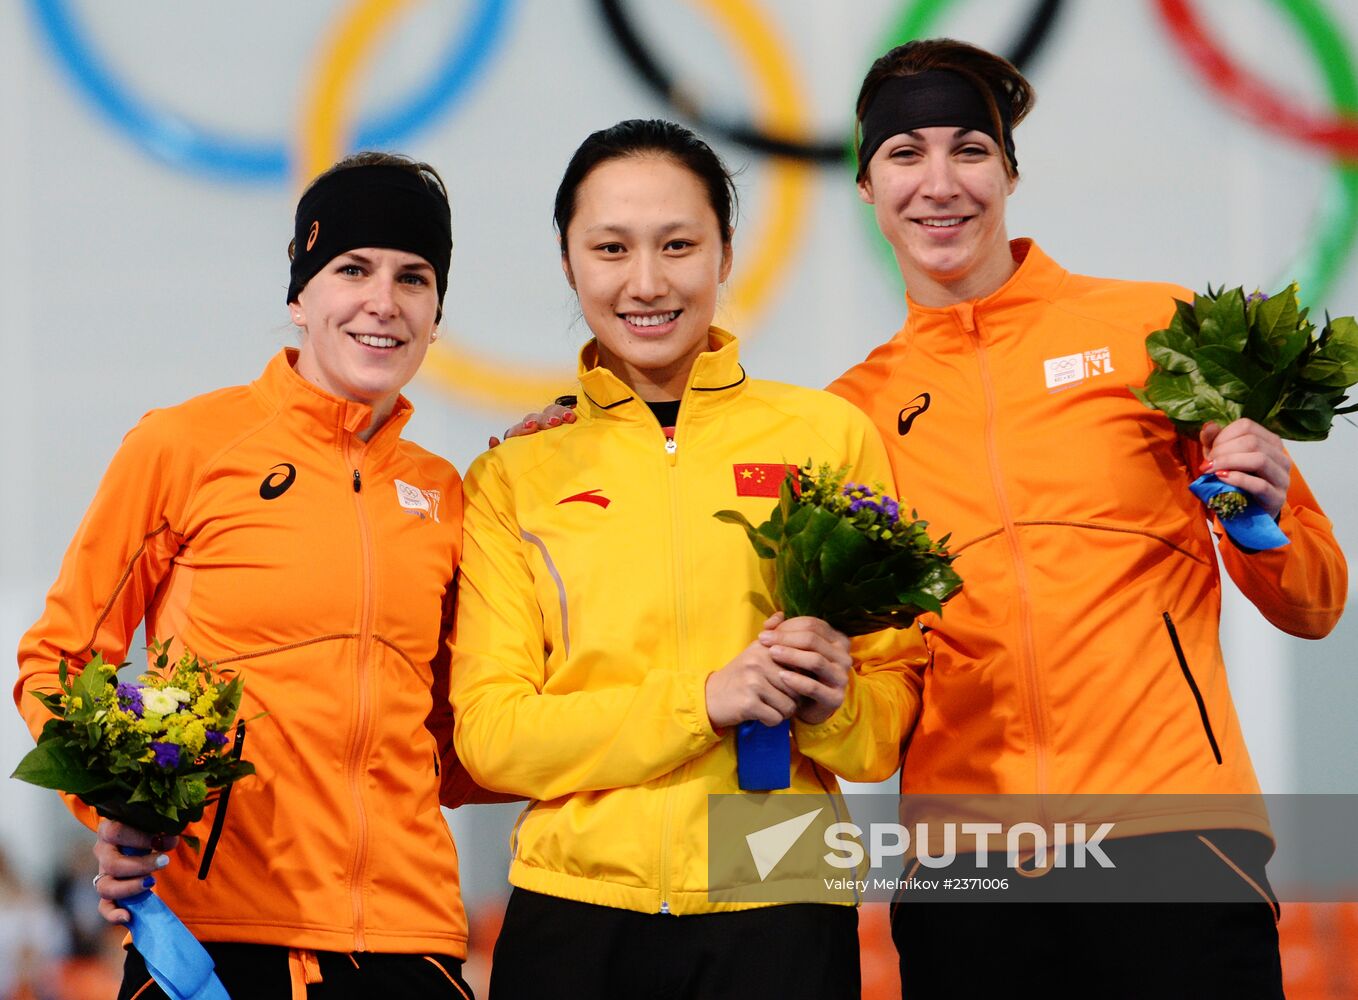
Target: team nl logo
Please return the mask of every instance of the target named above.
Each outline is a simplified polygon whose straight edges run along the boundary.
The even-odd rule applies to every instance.
[[[1111,353],[1108,347],[1048,359],[1043,362],[1046,388],[1051,391],[1057,391],[1079,383],[1089,378],[1112,373],[1114,369],[1111,362]]]

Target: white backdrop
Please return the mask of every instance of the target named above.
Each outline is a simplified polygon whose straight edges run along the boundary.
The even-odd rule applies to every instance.
[[[456,242],[441,344],[411,393],[418,411],[408,433],[465,468],[491,434],[563,384],[585,332],[560,271],[550,220],[552,194],[570,152],[588,132],[628,116],[685,116],[644,87],[605,26],[595,0],[497,0],[185,3],[174,0],[0,0],[0,322],[4,451],[0,490],[0,643],[10,650],[38,612],[66,544],[118,440],[146,409],[254,377],[274,351],[293,340],[284,305],[292,207],[301,177],[342,153],[361,122],[412,105],[463,45],[472,55],[464,85],[418,119],[394,147],[437,164],[451,187]],[[1335,160],[1327,151],[1240,116],[1187,62],[1164,17],[1167,0],[1082,0],[1058,4],[1048,37],[1027,67],[1040,101],[1016,136],[1023,179],[1010,204],[1011,235],[1033,235],[1060,262],[1085,273],[1185,282],[1276,286],[1338,221]],[[635,0],[623,4],[649,47],[709,115],[846,137],[860,76],[905,13],[933,11],[930,29],[1004,51],[1042,4],[1020,0],[902,3],[897,0]],[[741,172],[737,264],[723,319],[747,340],[748,367],[762,376],[822,386],[900,326],[904,302],[844,167],[776,161],[721,139],[715,146]],[[1266,791],[1358,791],[1352,707],[1358,700],[1356,616],[1324,642],[1305,644],[1270,630],[1247,603],[1228,600],[1225,644],[1248,739]],[[1325,117],[1358,43],[1358,7],[1346,1],[1199,0],[1191,4],[1215,42],[1298,106]],[[1358,552],[1358,428],[1340,423],[1330,442],[1293,449],[1349,553]],[[62,842],[79,834],[50,795],[1,781],[0,843],[30,865],[48,864]],[[221,150],[194,161],[191,140],[209,130],[235,145],[272,146],[286,165],[242,177],[227,172]],[[1319,301],[1336,314],[1358,312],[1358,261],[1338,253],[1338,279]],[[13,712],[0,712],[0,769],[10,770],[29,740]]]

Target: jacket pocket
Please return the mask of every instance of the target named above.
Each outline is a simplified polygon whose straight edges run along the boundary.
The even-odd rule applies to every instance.
[[[1204,731],[1217,764],[1222,764],[1222,757],[1202,695],[1188,664],[1174,624],[1170,615],[1167,611],[1162,614],[1164,622],[1183,676],[1194,698]]]

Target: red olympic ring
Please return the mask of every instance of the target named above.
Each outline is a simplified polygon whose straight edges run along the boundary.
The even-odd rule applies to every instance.
[[[1271,84],[1236,64],[1210,37],[1189,0],[1155,0],[1155,4],[1184,54],[1217,93],[1244,117],[1268,129],[1285,133],[1306,144],[1322,148],[1339,157],[1349,160],[1358,160],[1358,118],[1344,116],[1330,117],[1314,114],[1292,103],[1277,93]]]

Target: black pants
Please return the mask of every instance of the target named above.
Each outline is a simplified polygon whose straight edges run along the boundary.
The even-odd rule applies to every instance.
[[[448,1000],[472,1000],[472,992],[461,976],[462,960],[444,955],[315,952],[322,980],[306,985],[307,1000],[366,1000],[373,997],[388,1000],[417,1000],[441,998]],[[215,961],[217,975],[232,1000],[291,1000],[293,993],[288,948],[280,946],[204,942],[204,946]],[[166,994],[151,980],[141,955],[133,948],[128,948],[119,1000],[166,1000]]]
[[[586,998],[678,1000],[683,998],[756,1000],[765,996],[779,1000],[857,998],[861,993],[856,910],[851,907],[814,904],[786,904],[752,910],[685,916],[655,915],[571,901],[514,889],[494,953],[490,990],[491,1000]]]
[[[988,877],[1009,875],[1010,892],[998,894],[1018,902],[939,902],[959,895],[903,891],[892,906],[892,936],[898,950],[904,1000],[1009,996],[1030,987],[1049,998],[1086,997],[1170,1000],[1276,1000],[1284,996],[1276,921],[1281,914],[1263,868],[1272,846],[1261,835],[1240,831],[1201,831],[1216,849],[1203,844],[1198,832],[1131,838],[1103,843],[1120,871],[1106,886],[1111,898],[1135,902],[1070,902],[1090,895],[1077,883],[1090,874],[1056,868],[1031,880],[991,867]],[[947,869],[916,871],[932,879],[969,874],[952,865]],[[1185,879],[1193,882],[1202,902],[1185,900]]]

